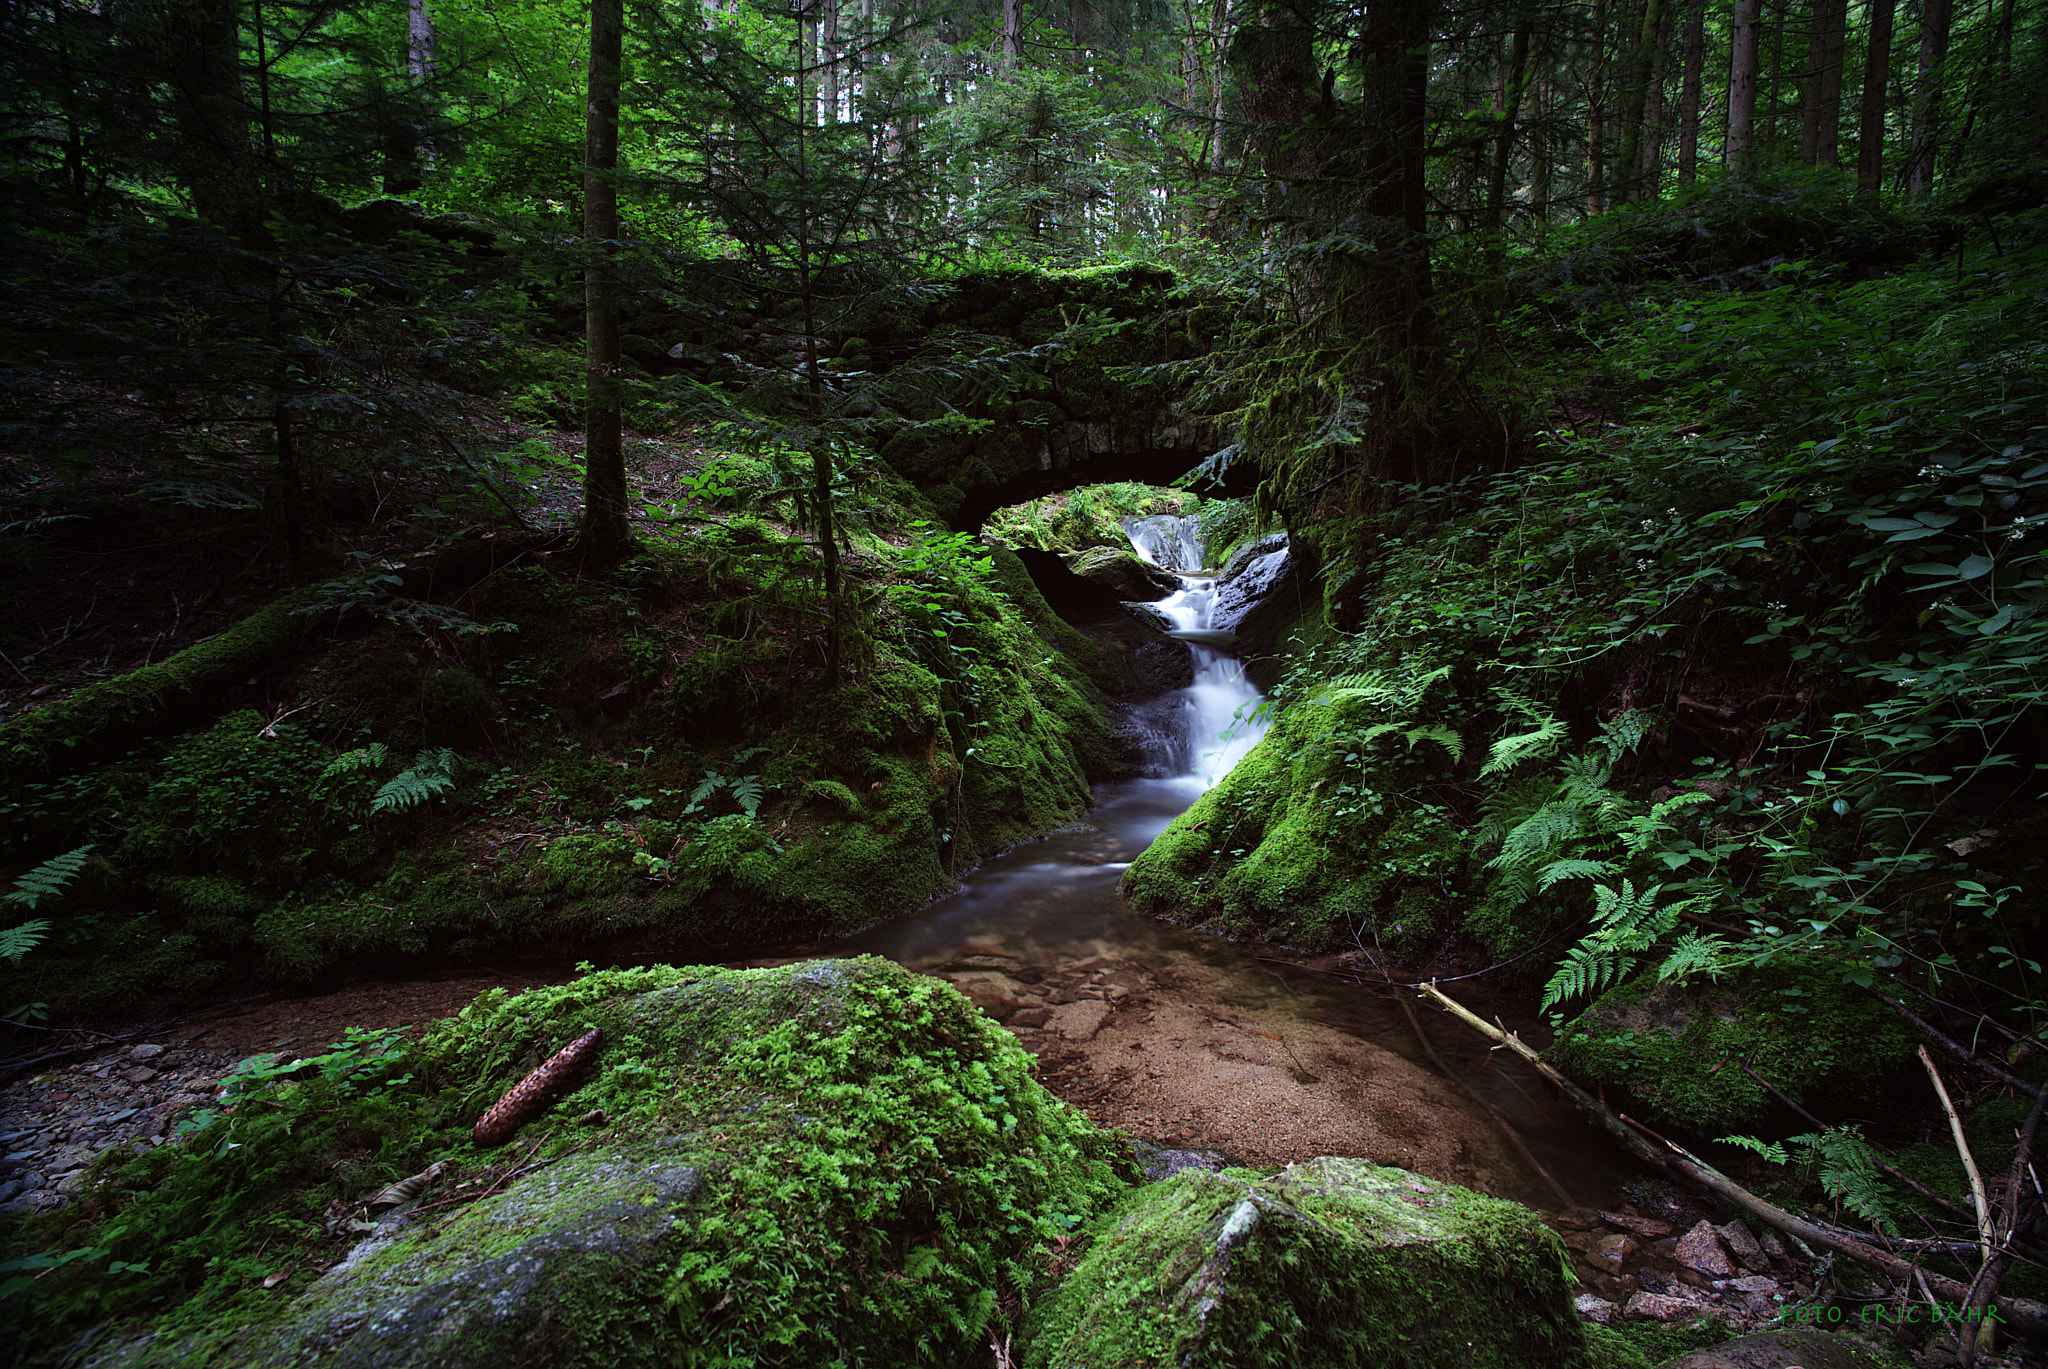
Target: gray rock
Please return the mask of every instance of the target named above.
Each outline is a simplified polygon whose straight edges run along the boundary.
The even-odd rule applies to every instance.
[[[591,1282],[611,1284],[611,1296],[632,1291],[658,1305],[664,1273],[659,1267],[682,1210],[702,1185],[698,1169],[661,1160],[619,1155],[572,1157],[467,1210],[444,1233],[425,1227],[404,1234],[372,1236],[309,1290],[293,1326],[249,1356],[255,1364],[284,1364],[320,1360],[339,1366],[435,1365],[439,1369],[494,1369],[546,1339],[568,1304],[589,1295]],[[644,1348],[661,1360],[679,1356],[683,1339],[673,1318],[653,1318]],[[501,1253],[477,1260],[474,1252],[515,1242]]]
[[[1194,1168],[1213,1171],[1223,1167],[1223,1157],[1213,1152],[1165,1148],[1133,1137],[1129,1142],[1130,1149],[1148,1182],[1157,1182],[1168,1178],[1184,1169]]]
[[[1801,1329],[1740,1336],[1720,1345],[1694,1351],[1667,1362],[1660,1369],[1908,1369],[1912,1361],[1851,1334]]]
[[[455,1157],[476,1198],[466,1206],[396,1209],[371,1226],[330,1211],[328,1231],[366,1233],[345,1259],[288,1302],[167,1336],[140,1325],[87,1361],[91,1369],[206,1363],[209,1369],[611,1369],[615,1365],[687,1363],[714,1349],[738,1363],[965,1363],[1018,1258],[1060,1214],[1091,1215],[1115,1192],[1116,1144],[1038,1085],[1031,1058],[952,989],[876,958],[735,971],[696,967],[607,972],[470,1010],[417,1047],[420,1072],[445,1081],[439,1106],[502,1092],[538,1054],[595,1026],[604,1044],[580,1084],[533,1127],[550,1127],[560,1156],[490,1192],[477,1155]],[[599,1105],[608,1131],[565,1125]]]
[[[1621,1311],[1617,1304],[1590,1293],[1583,1293],[1574,1298],[1574,1310],[1582,1319],[1605,1325],[1615,1320]]]
[[[1260,1365],[1372,1365],[1376,1369],[1434,1369],[1466,1365],[1566,1369],[1587,1365],[1587,1352],[1557,1238],[1527,1209],[1362,1160],[1322,1157],[1261,1182],[1190,1168],[1140,1190],[1105,1219],[1080,1264],[1030,1316],[1026,1369],[1068,1369],[1115,1364],[1120,1369],[1196,1369]]]
[[[1736,1219],[1718,1229],[1721,1237],[1728,1249],[1742,1266],[1753,1271],[1763,1271],[1769,1267],[1768,1257],[1744,1224]]]
[[[1677,1262],[1710,1279],[1725,1279],[1733,1276],[1736,1271],[1721,1243],[1720,1233],[1709,1221],[1701,1220],[1679,1239],[1673,1256]]]
[[[1703,1312],[1701,1305],[1680,1297],[1646,1292],[1636,1292],[1623,1309],[1625,1316],[1631,1319],[1667,1322],[1687,1320]]]
[[[147,1043],[133,1046],[128,1053],[128,1058],[133,1061],[140,1062],[153,1059],[163,1054],[167,1048],[162,1044]]]
[[[1245,543],[1236,550],[1218,579],[1211,617],[1212,626],[1219,630],[1235,631],[1288,574],[1293,563],[1287,536],[1284,532],[1276,532]]]

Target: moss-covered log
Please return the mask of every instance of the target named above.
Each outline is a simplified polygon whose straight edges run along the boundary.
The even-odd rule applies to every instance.
[[[0,724],[0,773],[5,773],[5,796],[13,806],[24,787],[41,783],[150,732],[299,648],[317,629],[313,618],[304,611],[313,593],[301,590],[250,614],[225,631],[159,662],[80,690],[51,705]]]

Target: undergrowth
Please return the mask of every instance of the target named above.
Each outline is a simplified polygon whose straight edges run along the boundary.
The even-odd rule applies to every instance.
[[[1498,963],[1545,989],[1545,1006],[1569,1019],[1563,1057],[1603,1081],[1628,1083],[1619,1041],[1645,1049],[1643,1011],[1593,1002],[1624,980],[1701,1001],[1673,1017],[1665,1104],[1695,1122],[1757,1118],[1765,1095],[1747,1076],[1710,1081],[1695,1032],[1719,1012],[1770,1013],[1758,1032],[1812,1037],[1811,1063],[1771,1082],[1809,1100],[1833,1086],[1868,1093],[1904,1037],[1863,988],[1965,994],[2017,1041],[2043,1029],[2036,838],[2043,815],[2042,661],[2048,633],[2048,220],[2038,211],[1954,256],[1867,279],[1839,263],[1778,261],[1729,279],[1634,284],[1626,312],[1557,286],[1522,317],[1531,352],[1564,328],[1584,346],[1563,378],[1624,407],[1620,419],[1556,424],[1536,465],[1405,495],[1396,511],[1308,530],[1326,555],[1327,621],[1345,627],[1298,651],[1263,750],[1173,826],[1126,878],[1142,906],[1388,963],[1462,952],[1463,969]],[[1418,823],[1434,832],[1429,861],[1384,868]]]

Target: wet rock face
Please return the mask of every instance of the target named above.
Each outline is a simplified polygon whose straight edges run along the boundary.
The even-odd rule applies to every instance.
[[[1103,1221],[1087,1257],[1030,1320],[1026,1369],[1077,1369],[1084,1365],[1220,1367],[1240,1369],[1317,1364],[1368,1364],[1395,1369],[1473,1365],[1576,1369],[1589,1361],[1555,1238],[1523,1208],[1362,1160],[1323,1157],[1256,1183],[1240,1172],[1187,1169],[1137,1192]]]
[[[309,1292],[299,1323],[273,1346],[274,1362],[310,1355],[324,1357],[345,1346],[334,1362],[351,1365],[435,1365],[439,1369],[492,1369],[530,1357],[530,1347],[557,1338],[580,1339],[587,1329],[563,1323],[562,1308],[634,1294],[660,1301],[658,1262],[687,1243],[677,1215],[701,1185],[700,1171],[655,1155],[578,1156],[522,1182],[503,1195],[467,1208],[439,1239],[412,1246],[413,1254],[393,1259],[397,1235],[373,1236]],[[680,1355],[681,1337],[672,1317],[640,1327],[639,1344]],[[478,1258],[479,1252],[516,1240],[504,1253]]]
[[[1236,632],[1236,653],[1245,660],[1252,681],[1270,692],[1278,672],[1267,667],[1277,661],[1288,636],[1317,597],[1307,592],[1285,534],[1276,532],[1242,545],[1232,556],[1218,581],[1211,622],[1216,629]]]
[[[1233,555],[1218,580],[1211,624],[1218,630],[1239,632],[1240,626],[1292,571],[1292,557],[1286,533],[1273,533],[1242,545]]]

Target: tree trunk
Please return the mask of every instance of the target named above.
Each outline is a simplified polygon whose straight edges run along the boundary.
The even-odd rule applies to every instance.
[[[1809,42],[1808,68],[1804,91],[1801,160],[1804,165],[1834,167],[1839,165],[1839,138],[1840,104],[1845,41],[1846,0],[1818,0]]]
[[[1789,23],[1789,0],[1776,0],[1771,26],[1772,34],[1772,60],[1770,64],[1768,93],[1764,99],[1762,166],[1769,167],[1777,165],[1777,142],[1782,113],[1781,87],[1784,70],[1784,52],[1786,33]]]
[[[1013,71],[1021,67],[1023,47],[1023,0],[1002,0],[1001,23],[1001,42],[1002,62],[1006,69]]]
[[[1368,255],[1357,301],[1338,317],[1353,337],[1377,336],[1385,367],[1381,380],[1386,432],[1372,462],[1382,480],[1425,484],[1428,417],[1415,408],[1430,403],[1414,383],[1429,373],[1427,357],[1434,344],[1433,288],[1428,237],[1426,166],[1430,29],[1435,0],[1392,0],[1368,10],[1357,54],[1360,86],[1359,115],[1364,142],[1364,206],[1378,249]]]
[[[1730,174],[1735,180],[1746,180],[1754,174],[1753,126],[1757,93],[1759,42],[1758,24],[1760,0],[1736,0],[1735,20],[1729,82],[1728,121],[1724,158]]]
[[[1884,171],[1884,143],[1887,87],[1889,83],[1895,0],[1869,0],[1870,24],[1860,104],[1860,119],[1857,166],[1859,195],[1876,198],[1882,190]]]
[[[841,65],[844,48],[841,38],[839,0],[819,0],[821,7],[821,58],[823,66],[821,77],[821,125],[840,122],[841,98]]]
[[[1661,78],[1663,45],[1659,40],[1664,10],[1664,0],[1646,0],[1644,7],[1626,94],[1622,148],[1616,163],[1615,200],[1624,203],[1637,199],[1642,182],[1639,173],[1651,84]]]
[[[1516,124],[1527,81],[1529,49],[1533,34],[1534,21],[1532,12],[1526,6],[1518,19],[1512,40],[1503,90],[1496,116],[1496,127],[1483,227],[1490,238],[1498,238],[1504,215],[1508,172],[1515,140]],[[1498,257],[1500,245],[1496,242],[1490,250]]]
[[[165,13],[165,68],[172,76],[176,122],[180,135],[178,175],[198,215],[226,231],[242,245],[261,250],[271,245],[267,223],[270,205],[258,153],[251,142],[240,54],[239,17],[234,0],[170,0]]]
[[[618,289],[614,259],[620,234],[617,200],[618,135],[623,26],[623,0],[592,0],[583,188],[586,264],[586,438],[583,527],[578,546],[585,563],[604,568],[624,558],[631,543],[621,436],[621,338]]]
[[[1587,176],[1589,210],[1596,213],[1606,208],[1606,78],[1607,0],[1593,0],[1591,15],[1592,45],[1587,82],[1588,161]]]
[[[403,72],[410,97],[387,118],[380,119],[383,147],[382,189],[386,195],[402,195],[419,189],[423,182],[423,169],[433,161],[434,147],[424,125],[424,91],[435,78],[437,33],[424,0],[407,0],[406,59]]]
[[[1951,0],[1924,0],[1922,7],[1922,29],[1912,126],[1912,137],[1905,177],[1907,195],[1922,198],[1931,190],[1937,151],[1942,130],[1946,58],[1951,20]]]
[[[1687,8],[1684,65],[1680,93],[1678,179],[1681,184],[1690,184],[1696,179],[1704,65],[1706,0],[1692,0]]]

